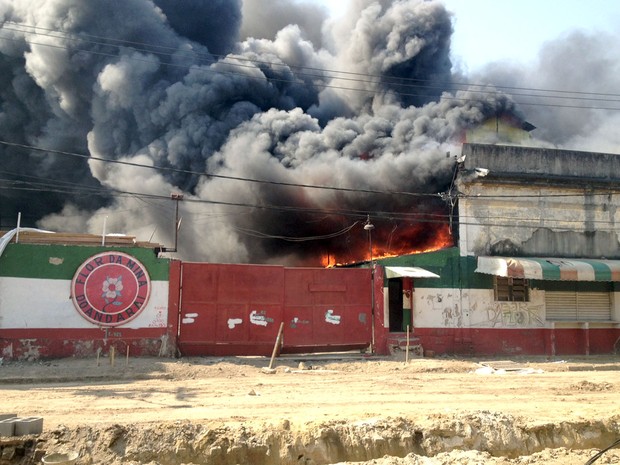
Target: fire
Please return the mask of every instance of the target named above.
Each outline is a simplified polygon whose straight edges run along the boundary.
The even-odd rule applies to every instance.
[[[381,233],[379,228],[373,230],[372,235],[366,243],[358,241],[355,248],[355,256],[345,253],[328,253],[321,256],[320,262],[322,267],[333,267],[333,266],[397,256],[436,251],[453,245],[454,241],[449,225],[441,223],[436,226],[430,227],[424,223],[409,226],[397,235],[394,230]],[[370,248],[372,242],[372,253]]]
[[[335,265],[336,264],[332,262],[332,257],[328,254],[323,254],[320,259],[320,263],[321,267],[327,268],[331,267]]]

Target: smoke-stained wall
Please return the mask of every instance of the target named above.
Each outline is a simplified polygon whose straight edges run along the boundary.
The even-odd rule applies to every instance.
[[[465,159],[459,175],[459,190],[462,197],[459,204],[460,220],[460,248],[463,255],[529,256],[620,259],[620,215],[616,206],[620,200],[617,191],[620,181],[618,170],[620,159],[619,155],[517,147],[467,144],[462,148]]]

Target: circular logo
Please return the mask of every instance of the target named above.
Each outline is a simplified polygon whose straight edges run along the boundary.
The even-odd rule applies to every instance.
[[[89,321],[100,326],[120,326],[130,321],[139,315],[148,301],[151,288],[150,278],[146,269],[140,262],[130,255],[120,252],[106,252],[91,257],[83,263],[77,270],[72,281],[71,295],[74,305],[80,314]]]

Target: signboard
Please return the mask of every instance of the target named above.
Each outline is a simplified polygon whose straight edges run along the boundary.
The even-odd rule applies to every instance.
[[[71,297],[78,312],[87,320],[95,325],[110,327],[120,326],[136,318],[147,304],[151,290],[151,282],[146,268],[135,258],[125,253],[111,251],[92,256],[78,267],[71,284]]]

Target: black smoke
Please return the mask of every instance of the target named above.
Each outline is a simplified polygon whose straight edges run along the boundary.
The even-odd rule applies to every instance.
[[[208,0],[175,1],[171,0],[3,0],[0,9],[0,228],[12,228],[20,211],[23,225],[63,231],[100,233],[105,221],[108,232],[121,232],[172,245],[175,202],[166,197],[181,192],[179,254],[183,259],[246,262],[311,263],[326,253],[355,258],[360,240],[365,240],[362,224],[370,214],[384,246],[407,237],[408,228],[447,210],[437,194],[449,188],[456,155],[466,129],[501,111],[518,111],[511,97],[494,92],[480,93],[461,86],[464,76],[455,74],[450,61],[451,15],[439,1],[405,0],[354,0],[340,23],[328,18],[327,12],[308,1]],[[542,86],[556,84],[544,72],[490,69],[480,79],[499,85],[536,77]],[[564,52],[560,44],[548,46],[546,61]],[[431,242],[432,235],[417,232],[412,241]],[[549,134],[549,139],[561,144],[572,137]],[[550,121],[541,110],[528,113]],[[337,187],[326,190],[298,185]],[[561,120],[550,128],[561,130]]]

